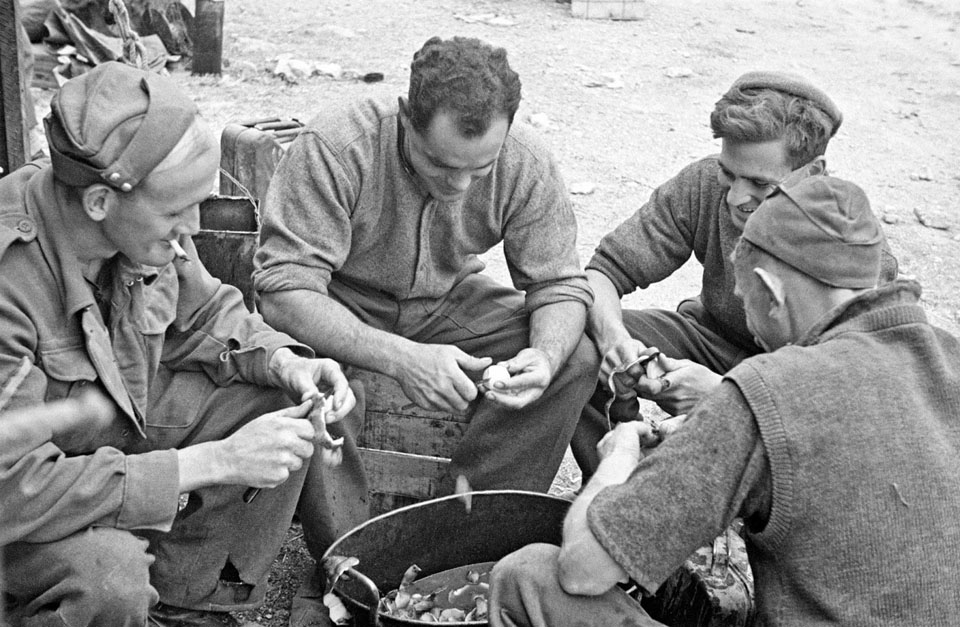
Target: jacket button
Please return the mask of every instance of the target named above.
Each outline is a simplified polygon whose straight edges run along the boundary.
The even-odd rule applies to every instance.
[[[32,233],[34,229],[33,223],[29,220],[25,219],[20,219],[17,224],[17,230],[23,233],[28,234]]]

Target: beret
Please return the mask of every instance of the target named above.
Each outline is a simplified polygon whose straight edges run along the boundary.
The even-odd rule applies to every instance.
[[[811,101],[824,111],[833,122],[831,137],[835,135],[842,123],[843,117],[841,111],[828,95],[803,77],[792,73],[773,71],[751,71],[740,76],[732,85],[728,93],[739,90],[766,89],[775,90]]]
[[[199,115],[196,105],[171,78],[113,61],[99,65],[87,72],[65,82],[51,100],[51,111],[44,120],[54,177],[66,185],[83,187],[104,182],[123,191],[130,191],[170,153]]]
[[[856,289],[873,288],[878,284],[884,238],[881,227],[863,190],[853,183],[830,176],[811,176],[787,181],[777,188],[747,220],[741,237],[799,271],[833,287]]]

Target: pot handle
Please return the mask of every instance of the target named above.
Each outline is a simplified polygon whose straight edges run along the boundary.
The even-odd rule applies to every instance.
[[[368,577],[354,568],[349,568],[346,572],[362,584],[366,588],[373,600],[370,606],[368,619],[369,623],[372,627],[381,627],[379,612],[380,596],[379,590],[375,583]]]

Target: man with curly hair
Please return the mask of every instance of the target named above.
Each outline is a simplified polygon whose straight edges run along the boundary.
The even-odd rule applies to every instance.
[[[394,103],[367,99],[343,109],[326,111],[306,126],[280,162],[265,200],[260,247],[255,258],[254,283],[266,321],[344,363],[392,376],[412,402],[426,409],[467,413],[470,420],[441,489],[450,493],[461,474],[474,489],[548,490],[562,459],[581,410],[593,390],[599,356],[582,331],[593,297],[575,251],[576,223],[569,197],[552,156],[528,129],[513,120],[521,98],[520,79],[508,64],[506,51],[473,38],[431,39],[413,56],[408,96]],[[338,499],[345,512],[364,497],[362,470],[348,439],[336,489],[352,486],[355,499]],[[514,286],[504,286],[482,273],[485,264],[477,257],[501,243]],[[485,369],[496,362],[506,367],[511,376],[489,388],[478,384]]]
[[[717,103],[709,119],[714,137],[721,140],[721,153],[696,160],[654,191],[649,200],[601,241],[586,269],[596,300],[588,318],[588,332],[597,344],[602,358],[598,389],[585,409],[572,442],[573,453],[587,477],[599,463],[596,445],[611,426],[604,409],[612,394],[609,389],[611,373],[615,373],[622,388],[616,392],[628,399],[633,392],[655,402],[671,415],[685,414],[702,395],[719,385],[720,376],[742,360],[761,351],[747,329],[743,305],[734,292],[732,252],[748,218],[781,181],[826,174],[825,151],[843,121],[840,109],[826,93],[799,75],[771,71],[752,71],[740,76]],[[621,297],[663,280],[684,265],[693,254],[703,267],[701,294],[681,302],[675,311],[661,309],[621,310]],[[896,278],[897,262],[884,244],[883,282]],[[644,368],[635,365],[651,346],[661,353]]]

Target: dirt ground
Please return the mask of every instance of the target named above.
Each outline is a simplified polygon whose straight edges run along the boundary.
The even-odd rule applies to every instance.
[[[571,17],[571,5],[550,0],[232,0],[225,5],[223,76],[197,78],[182,70],[174,72],[217,130],[230,121],[262,117],[309,119],[333,103],[370,95],[395,96],[405,93],[411,56],[429,36],[473,35],[505,47],[524,84],[519,119],[537,125],[558,159],[573,196],[580,227],[579,250],[584,264],[603,235],[632,213],[654,188],[693,159],[719,150],[719,142],[711,137],[707,119],[714,102],[738,75],[752,69],[783,69],[806,75],[832,95],[846,117],[826,156],[831,173],[855,181],[865,189],[884,225],[903,274],[918,279],[924,287],[924,303],[932,322],[960,335],[960,167],[960,8],[950,0],[803,0],[709,1],[653,0],[637,2],[642,19],[632,21],[588,20]],[[295,526],[275,569],[274,589],[266,606],[242,616],[268,626],[286,625],[290,600],[306,558]],[[694,261],[661,285],[627,297],[626,305],[671,307],[699,290],[699,269]],[[273,72],[284,58],[327,71],[288,82]],[[489,256],[489,271],[505,280],[504,266],[496,252]],[[370,72],[382,72],[384,81],[368,84],[352,77]],[[575,472],[566,467],[564,480],[576,481]]]

